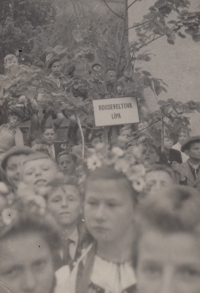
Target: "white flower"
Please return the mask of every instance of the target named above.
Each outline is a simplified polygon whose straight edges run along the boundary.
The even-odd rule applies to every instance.
[[[124,155],[124,151],[120,148],[116,146],[117,147],[113,147],[112,150],[112,152],[119,157],[122,157]]]
[[[0,194],[8,194],[9,192],[9,190],[7,186],[4,182],[0,182]]]
[[[134,156],[136,159],[137,160],[141,159],[142,155],[142,146],[141,145],[139,146],[133,146],[132,148],[132,152]]]
[[[92,156],[88,158],[87,162],[87,166],[89,170],[95,170],[97,168],[102,166],[102,163],[98,157],[94,154],[93,156],[92,154]]]
[[[7,208],[3,210],[1,214],[2,218],[2,222],[6,225],[10,225],[17,217],[17,211],[11,208]]]
[[[129,168],[129,164],[128,161],[127,161],[124,159],[120,159],[116,161],[114,168],[116,171],[125,173],[127,172]]]
[[[141,177],[139,178],[138,178],[132,182],[132,185],[135,191],[136,190],[138,192],[142,192],[144,190],[145,186],[145,182],[143,178]]]

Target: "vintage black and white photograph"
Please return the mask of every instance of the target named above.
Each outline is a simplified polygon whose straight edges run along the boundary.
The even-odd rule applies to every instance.
[[[200,0],[0,0],[0,293],[200,293]]]

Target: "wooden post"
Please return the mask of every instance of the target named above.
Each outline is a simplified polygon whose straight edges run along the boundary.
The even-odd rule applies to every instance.
[[[76,121],[77,119],[77,124],[78,124],[81,135],[82,141],[82,159],[84,159],[85,153],[85,143],[84,136],[80,120],[77,113],[75,111]]]
[[[164,126],[164,119],[162,116],[161,124],[162,122],[161,133],[161,151],[163,154],[164,150],[164,135],[165,131]]]

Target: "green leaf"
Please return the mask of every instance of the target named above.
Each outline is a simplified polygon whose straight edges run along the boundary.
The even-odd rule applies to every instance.
[[[196,42],[199,42],[200,40],[200,34],[199,35],[195,35],[191,38]]]

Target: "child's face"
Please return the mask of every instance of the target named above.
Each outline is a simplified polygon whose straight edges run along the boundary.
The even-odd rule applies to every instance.
[[[189,157],[193,159],[200,160],[200,142],[195,142],[191,144],[189,150],[186,150],[185,152]]]
[[[132,196],[132,191],[128,183],[125,179],[121,179],[117,181],[113,180],[95,180],[87,182],[86,190],[84,208],[85,222],[88,229],[91,234],[97,242],[102,244],[107,243],[113,243],[113,246],[117,241],[121,241],[122,237],[126,237],[125,236],[128,230],[130,234],[130,232],[133,227],[134,207]]]
[[[188,135],[186,132],[182,131],[179,136],[179,143],[182,145],[189,136]]]
[[[54,62],[51,69],[53,74],[55,75],[59,75],[61,73],[62,67],[60,62],[58,61],[59,62]]]
[[[169,138],[165,137],[164,140],[164,148],[168,150],[170,150],[172,148],[173,144],[173,140]]]
[[[159,191],[164,188],[173,184],[173,180],[167,172],[163,171],[158,171],[154,170],[156,171],[151,171],[146,174],[146,190],[147,192],[152,193],[154,192]]]
[[[18,127],[22,121],[22,119],[16,115],[9,115],[9,124],[13,127]]]
[[[59,157],[58,165],[60,170],[63,174],[70,175],[72,175],[75,170],[75,164],[73,160],[70,156],[66,154],[67,155],[63,155]]]
[[[23,234],[18,236],[9,237],[1,242],[0,247],[0,292],[25,293],[51,293],[53,285],[54,273],[52,262],[52,258],[50,250],[47,243],[39,233],[31,233],[27,234]]]
[[[47,204],[48,208],[48,209],[54,217],[58,224],[65,227],[68,226],[68,227],[77,223],[79,217],[81,213],[82,205],[81,198],[78,190],[75,186],[71,185],[65,185],[53,191],[51,195],[49,196]]]
[[[14,68],[13,67],[18,65],[18,61],[17,58],[12,57],[14,58],[9,58],[6,62],[5,68],[6,67],[8,69]]]
[[[22,181],[28,185],[37,186],[45,186],[47,185],[55,179],[58,173],[58,169],[56,163],[52,161],[53,160],[46,158],[42,158],[44,159],[39,159],[31,161],[26,162],[23,167],[22,174]]]
[[[106,78],[108,82],[114,83],[115,81],[116,74],[115,71],[108,71],[106,74]]]
[[[138,288],[140,293],[200,293],[200,243],[192,235],[184,233],[175,233],[166,235],[156,231],[148,231],[141,239],[139,243],[138,253],[137,276]]]
[[[9,183],[15,188],[17,188],[18,184],[20,183],[21,165],[22,161],[26,158],[26,155],[20,154],[22,155],[16,155],[12,156],[8,159],[5,171],[6,173],[6,177]]]
[[[43,134],[42,136],[44,140],[46,143],[46,144],[50,145],[53,144],[56,138],[56,134],[54,130],[55,129],[46,129]]]
[[[147,161],[149,165],[153,165],[156,164],[157,161],[158,163],[159,157],[155,149],[153,148],[155,147],[145,147],[146,153],[145,151],[144,157],[145,161]]]

